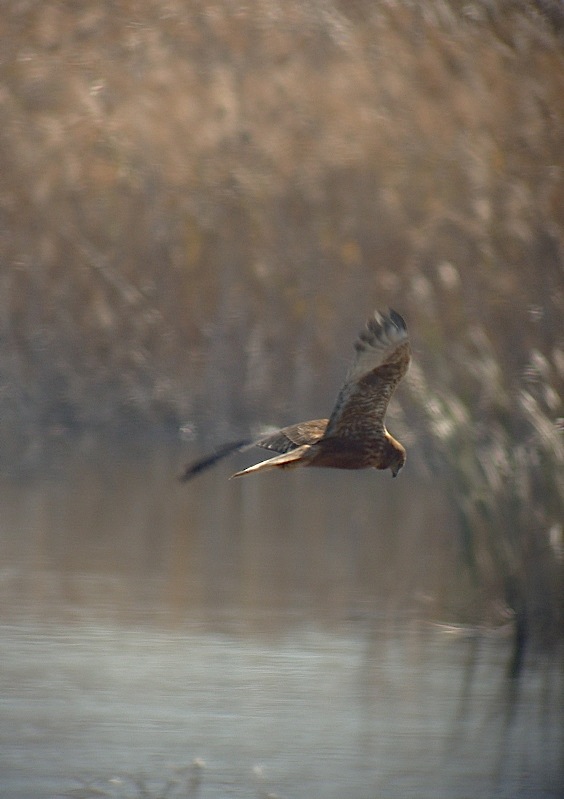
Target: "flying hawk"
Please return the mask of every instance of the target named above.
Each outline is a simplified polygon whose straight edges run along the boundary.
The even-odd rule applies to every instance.
[[[408,369],[411,353],[405,320],[396,312],[390,309],[388,313],[375,312],[355,342],[356,355],[329,419],[318,419],[289,426],[255,441],[243,440],[227,444],[207,457],[187,466],[180,479],[185,482],[232,452],[258,446],[280,454],[235,473],[235,477],[269,469],[281,469],[305,466],[357,469],[371,467],[382,470],[389,468],[395,478],[407,459],[404,447],[388,433],[384,423],[387,406],[396,387]]]

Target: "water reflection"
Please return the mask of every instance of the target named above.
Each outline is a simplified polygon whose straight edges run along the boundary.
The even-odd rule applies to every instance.
[[[509,635],[438,625],[445,571],[456,566],[446,518],[426,488],[405,482],[402,495],[393,492],[373,475],[298,474],[229,483],[221,471],[186,489],[172,479],[179,465],[175,449],[151,447],[151,453],[94,449],[66,451],[35,478],[2,480],[1,662],[0,788],[2,796],[162,796],[169,782],[168,796],[413,797],[560,796],[564,742],[561,712],[564,683],[556,655],[530,655],[519,682],[505,679],[511,644]]]
[[[43,624],[3,625],[1,641],[3,714],[1,740],[2,796],[61,795],[89,781],[111,795],[137,796],[135,782],[143,779],[154,790],[199,758],[203,764],[202,797],[265,795],[322,797],[363,796],[416,797],[557,796],[562,745],[561,704],[562,677],[555,668],[539,662],[528,674],[515,696],[509,697],[501,665],[508,648],[498,640],[480,640],[477,658],[476,643],[424,627],[398,629],[395,634],[350,629],[349,634],[331,635],[303,628],[274,642],[246,636],[225,636],[185,629],[182,633],[161,633],[150,627],[124,628],[86,624]],[[263,773],[264,795],[255,784],[257,768]]]
[[[0,482],[3,508],[0,529],[6,558],[1,589],[6,592],[4,613],[27,606],[33,613],[52,612],[55,604],[64,615],[84,609],[105,610],[114,621],[137,611],[146,619],[154,613],[167,615],[167,623],[197,616],[224,622],[235,613],[237,624],[264,614],[269,629],[277,618],[289,613],[332,624],[363,612],[391,615],[438,603],[445,568],[456,569],[456,544],[438,494],[408,479],[392,482],[380,474],[321,471],[274,475],[273,479],[227,480],[231,467],[221,468],[186,486],[177,482],[179,455],[173,447],[126,449],[63,447],[60,454],[32,478],[18,479],[5,476]]]

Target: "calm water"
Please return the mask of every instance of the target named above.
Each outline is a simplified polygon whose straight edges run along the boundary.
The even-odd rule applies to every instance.
[[[4,477],[0,483],[2,567],[0,574],[0,796],[5,797],[169,797],[393,798],[562,797],[564,743],[562,658],[556,653],[529,653],[519,681],[505,678],[511,647],[509,623],[494,630],[456,626],[446,595],[457,568],[456,547],[439,492],[403,479],[392,482],[376,474],[299,473],[228,482],[229,466],[184,487],[174,481],[180,458],[174,450],[114,453],[94,447],[62,448],[45,468],[24,478]]]

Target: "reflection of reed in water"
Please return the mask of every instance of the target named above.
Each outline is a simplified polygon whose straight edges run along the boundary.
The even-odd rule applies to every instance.
[[[166,631],[157,623],[103,623],[91,616],[72,620],[2,624],[0,643],[4,724],[0,729],[3,762],[0,783],[3,795],[43,796],[48,783],[51,795],[86,796],[86,788],[129,799],[163,796],[167,785],[172,799],[182,790],[222,799],[227,794],[252,795],[253,789],[283,796],[388,796],[397,799],[410,795],[439,797],[466,796],[560,796],[563,723],[560,699],[564,674],[554,658],[540,656],[535,666],[525,668],[520,681],[505,681],[500,671],[500,650],[507,658],[511,643],[499,635],[411,622],[386,625],[373,616],[327,632],[310,625],[289,625],[281,635],[244,629],[222,634],[199,628]]]

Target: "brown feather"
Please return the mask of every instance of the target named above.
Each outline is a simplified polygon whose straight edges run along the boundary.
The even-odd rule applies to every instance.
[[[255,445],[266,449],[274,450],[279,453],[285,453],[298,447],[304,444],[312,444],[319,440],[323,435],[326,429],[328,423],[328,419],[319,419],[292,425],[281,429],[272,434],[258,440],[254,442]]]

